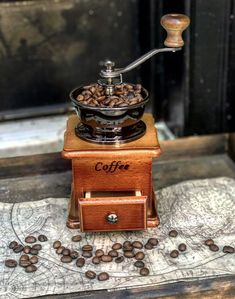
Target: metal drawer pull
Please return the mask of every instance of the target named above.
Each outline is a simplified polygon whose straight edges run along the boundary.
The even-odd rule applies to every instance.
[[[107,215],[106,218],[107,222],[111,224],[114,224],[118,222],[118,217],[115,213],[111,213]]]

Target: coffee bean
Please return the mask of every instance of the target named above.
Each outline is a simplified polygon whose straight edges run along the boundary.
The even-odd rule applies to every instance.
[[[64,254],[61,258],[61,262],[65,263],[69,263],[73,261],[72,260],[71,256],[65,255]]]
[[[17,261],[13,259],[9,259],[5,260],[5,266],[9,268],[13,268],[17,267]]]
[[[88,258],[92,257],[92,252],[90,251],[83,251],[82,254],[83,257]]]
[[[151,243],[146,243],[144,246],[145,249],[149,250],[153,249],[153,245],[149,244]]]
[[[53,243],[53,248],[55,249],[59,249],[57,248],[61,247],[61,242],[58,240]]]
[[[229,246],[224,246],[223,248],[223,252],[226,253],[227,253],[231,254],[235,252],[235,249],[233,247]]]
[[[49,241],[48,240],[47,236],[46,236],[42,234],[38,236],[38,241],[43,242]]]
[[[23,250],[23,251],[25,254],[29,254],[29,253],[31,249],[31,247],[27,245],[26,245]]]
[[[36,250],[40,251],[42,248],[41,244],[36,244],[32,246],[32,249],[36,249]]]
[[[124,247],[124,244],[122,249],[125,253],[125,251],[132,251],[134,247],[133,248],[132,244],[129,244],[125,245]]]
[[[95,264],[100,264],[100,258],[96,256],[92,258],[92,263]]]
[[[79,267],[83,267],[85,263],[85,259],[83,258],[78,258],[76,262],[76,266]]]
[[[82,240],[82,236],[80,235],[77,235],[73,236],[71,240],[74,242],[80,242]]]
[[[23,256],[22,254],[19,260],[22,261],[29,260],[29,256],[24,254]]]
[[[31,265],[31,264],[30,260],[20,260],[19,262],[19,266],[26,268],[27,267]]]
[[[30,273],[35,272],[37,269],[38,268],[34,265],[30,265],[26,267],[25,272]]]
[[[76,100],[79,101],[79,102],[84,100],[84,96],[80,94],[80,95],[77,96]]]
[[[30,259],[31,264],[35,264],[38,263],[38,257],[36,256],[32,256]]]
[[[99,281],[105,281],[109,279],[109,274],[105,272],[101,272],[98,276],[99,277],[97,277]]]
[[[102,256],[101,257],[101,261],[106,262],[110,262],[114,259],[109,255],[104,255]]]
[[[11,241],[13,242],[10,242],[8,247],[11,249],[13,249],[19,244],[15,241]]]
[[[139,260],[135,262],[134,265],[135,267],[139,268],[143,268],[145,265],[143,261],[139,261]]]
[[[116,250],[112,250],[108,252],[108,256],[109,255],[112,257],[117,257],[118,256],[118,252]]]
[[[184,252],[187,248],[187,246],[183,243],[182,243],[178,246],[178,250],[182,252]]]
[[[145,254],[144,253],[140,251],[141,252],[136,253],[135,255],[135,259],[138,260],[143,260],[145,256]]]
[[[96,273],[90,270],[85,272],[85,276],[89,279],[94,279],[96,277]]]
[[[142,249],[143,248],[143,244],[139,241],[134,241],[132,244],[133,247],[138,249]]]
[[[36,249],[31,248],[29,253],[32,255],[38,255],[38,250]]]
[[[104,255],[104,251],[101,249],[97,249],[95,253],[95,255],[98,257],[102,257],[100,256]]]
[[[112,249],[114,250],[118,250],[122,248],[122,244],[120,243],[116,243],[112,245]]]
[[[133,258],[135,255],[133,251],[125,251],[124,254],[125,257],[129,258]]]
[[[82,251],[92,251],[93,249],[94,248],[90,245],[85,245],[82,247]]]
[[[170,257],[175,258],[177,258],[179,256],[179,252],[177,250],[173,250],[170,254]]]
[[[28,243],[35,243],[37,241],[35,237],[33,236],[28,236],[25,238],[25,242]]]
[[[178,233],[176,230],[172,230],[169,232],[169,236],[172,237],[177,237]]]
[[[124,257],[122,256],[120,256],[116,258],[115,261],[116,263],[120,263],[124,261]]]
[[[70,254],[71,258],[74,259],[78,258],[79,255],[77,251],[71,251]]]
[[[16,253],[22,252],[24,248],[21,244],[18,244],[18,245],[14,247],[13,251]]]
[[[209,247],[210,250],[214,252],[219,251],[219,247],[215,244],[211,244]]]
[[[62,255],[67,256],[69,256],[71,252],[68,248],[64,248],[62,252]]]
[[[62,253],[65,248],[64,246],[61,246],[57,248],[56,253],[58,254],[62,254]]]
[[[214,242],[212,239],[208,239],[203,243],[208,246],[209,246],[215,243]]]
[[[141,276],[148,276],[149,274],[149,269],[145,267],[143,268],[141,268],[139,273],[140,273]]]
[[[126,241],[123,243],[123,247],[127,247],[132,246],[132,243],[130,241]]]
[[[150,238],[147,243],[151,244],[153,246],[157,246],[158,244],[158,239],[154,238]]]

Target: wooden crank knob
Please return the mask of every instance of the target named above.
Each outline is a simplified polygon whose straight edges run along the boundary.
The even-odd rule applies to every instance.
[[[182,38],[182,32],[189,26],[190,22],[190,20],[188,16],[181,14],[177,14],[171,13],[173,14],[168,14],[163,16],[161,19],[161,24],[163,27],[167,32],[167,37],[164,42],[165,47],[171,47],[176,48],[184,46],[184,42]]]

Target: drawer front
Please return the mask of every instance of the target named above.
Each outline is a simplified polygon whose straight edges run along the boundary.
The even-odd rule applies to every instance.
[[[79,202],[80,206],[80,227],[81,231],[110,231],[133,230],[141,230],[146,229],[147,225],[146,204],[147,200],[147,196],[136,196],[132,197],[125,197],[89,198],[80,198]]]

